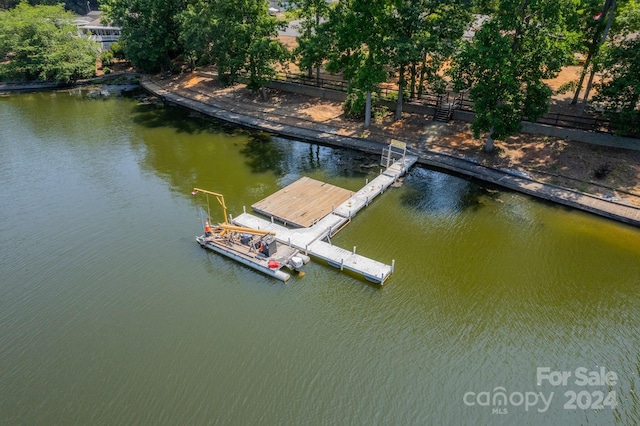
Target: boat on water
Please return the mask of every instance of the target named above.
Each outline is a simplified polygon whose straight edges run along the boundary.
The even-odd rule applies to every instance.
[[[205,221],[204,234],[196,237],[196,241],[201,247],[209,249],[245,265],[260,272],[286,282],[290,279],[291,274],[282,270],[286,268],[292,272],[302,275],[301,268],[310,261],[309,257],[301,253],[296,248],[279,243],[274,237],[275,233],[267,231],[232,225],[228,223],[223,194],[217,193],[197,188],[193,189],[192,196],[201,193],[215,196],[222,207],[225,221],[216,225],[210,225],[208,217]]]

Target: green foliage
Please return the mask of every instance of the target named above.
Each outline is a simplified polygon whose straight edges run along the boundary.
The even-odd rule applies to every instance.
[[[457,90],[469,89],[469,93],[474,102],[476,118],[472,126],[476,137],[485,132],[496,139],[504,139],[520,129],[520,121],[523,116],[534,122],[546,112],[552,91],[542,80],[555,77],[562,67],[571,61],[571,46],[566,17],[571,13],[572,3],[568,0],[543,0],[536,2],[525,0],[501,0],[499,12],[486,22],[476,34],[472,42],[466,43],[454,62],[451,73]]]
[[[124,50],[121,43],[119,42],[115,42],[111,44],[110,49],[111,52],[113,56],[113,58],[120,60],[126,60]]]
[[[31,6],[25,1],[8,11],[0,13],[0,80],[40,80],[66,82],[94,76],[96,59],[101,47],[96,42],[78,37],[73,15],[65,11],[61,5],[53,6]]]
[[[627,36],[630,34],[640,31],[640,0],[622,0],[622,5],[619,7],[619,11],[616,17],[615,26],[616,33],[622,36]]]
[[[289,57],[288,50],[276,39],[278,28],[287,24],[268,14],[267,3],[261,0],[217,0],[212,2],[198,1],[189,5],[179,17],[182,41],[187,51],[196,63],[213,63],[217,65],[219,78],[225,84],[233,84],[246,74],[249,88],[256,90],[263,86],[275,73],[274,63],[283,61]]]
[[[89,4],[91,10],[98,10],[98,0],[91,0],[88,2],[84,0],[67,0],[63,2],[56,0],[29,0],[29,4],[33,6],[40,5],[52,5],[63,4],[66,10],[72,11],[78,14],[83,15],[88,12],[87,5]],[[4,9],[7,10],[12,8],[19,4],[21,0],[0,0],[0,10]]]
[[[391,21],[388,41],[391,65],[395,67],[399,74],[398,85],[399,92],[404,93],[407,70],[410,70],[410,94],[414,96],[417,83],[419,92],[426,88],[439,92],[443,91],[446,84],[442,76],[439,72],[444,64],[449,60],[456,50],[457,42],[462,36],[471,19],[469,7],[465,6],[464,2],[455,0],[446,2],[435,0],[399,0],[394,3],[394,9],[390,16]],[[396,112],[396,118],[400,119],[403,96],[399,96]]]
[[[640,135],[640,36],[633,39],[626,40],[612,47],[607,53],[605,61],[602,82],[598,87],[598,93],[593,99],[604,108],[605,113],[615,126],[617,133],[636,136]]]
[[[180,26],[180,32],[179,39],[184,47],[185,56],[194,64],[210,64],[213,62],[212,43],[213,37],[212,30],[217,21],[214,8],[208,2],[202,1],[196,1],[187,5],[177,18]]]
[[[361,119],[365,118],[366,104],[366,92],[356,88],[350,88],[346,98],[342,106],[343,111],[346,117],[353,119]],[[372,115],[374,119],[379,120],[383,118],[388,112],[388,107],[381,105],[375,105],[380,100],[380,96],[376,93],[372,93],[372,101],[373,105],[372,110]]]
[[[347,0],[338,3],[336,7],[330,10],[329,19],[321,27],[327,41],[328,59],[326,67],[330,72],[342,72],[345,78],[350,81],[352,87],[370,93],[375,92],[379,84],[387,80],[387,65],[389,61],[389,46],[387,42],[391,27],[391,16],[393,12],[391,0]],[[365,128],[369,126],[371,109],[367,108],[365,115]]]
[[[301,21],[300,24],[300,36],[297,37],[298,45],[293,54],[298,60],[298,64],[300,68],[309,70],[309,76],[314,68],[318,69],[326,58],[328,53],[327,47],[330,43],[326,33],[322,30],[321,23],[329,16],[329,6],[325,0],[299,0],[294,2],[297,8],[295,11]]]
[[[102,53],[101,57],[103,68],[106,67],[112,66],[114,62],[114,56],[112,51],[106,51]]]
[[[356,119],[360,119],[364,118],[365,114],[365,109],[366,99],[365,92],[357,89],[351,89],[348,93],[346,98],[342,106],[343,111],[346,117]]]
[[[264,34],[260,37],[252,38],[251,42],[247,51],[247,55],[248,62],[246,66],[249,80],[246,86],[250,89],[256,91],[265,85],[275,74],[274,61],[282,62],[289,57],[289,53],[285,46],[268,34]]]
[[[104,0],[101,4],[105,16],[116,25],[122,27],[120,42],[127,58],[135,66],[145,72],[154,72],[171,68],[173,60],[181,54],[183,49],[178,39],[180,33],[178,18],[179,14],[184,8],[184,2],[180,0]]]

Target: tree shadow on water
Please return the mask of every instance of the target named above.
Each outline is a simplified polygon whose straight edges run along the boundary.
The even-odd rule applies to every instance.
[[[272,172],[278,176],[285,174],[283,165],[286,155],[281,146],[273,141],[270,135],[262,133],[251,133],[247,144],[239,152],[246,157],[246,163],[250,168],[253,173],[259,173]]]
[[[197,134],[205,132],[217,133],[222,132],[231,134],[236,133],[238,129],[213,120],[207,117],[183,108],[172,106],[167,106],[160,104],[138,104],[133,108],[132,115],[132,119],[135,124],[141,126],[148,128],[170,128],[175,129],[178,133]]]
[[[494,189],[485,187],[471,180],[437,171],[421,168],[414,168],[404,181],[406,189],[401,198],[402,204],[420,212],[451,214],[459,214],[466,210],[476,211],[485,206],[483,200],[488,198],[494,200],[499,197],[500,192]]]

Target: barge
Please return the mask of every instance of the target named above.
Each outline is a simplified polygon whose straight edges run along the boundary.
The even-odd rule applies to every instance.
[[[215,196],[221,205],[225,216],[225,222],[210,226],[208,217],[205,221],[204,234],[196,237],[196,242],[201,246],[245,265],[264,274],[286,282],[290,279],[291,275],[282,269],[286,268],[301,276],[305,274],[299,270],[310,261],[309,257],[301,253],[298,249],[281,243],[276,240],[274,232],[255,229],[247,227],[231,225],[226,221],[226,207],[222,194],[204,190],[195,187],[191,195],[195,195],[200,192]]]

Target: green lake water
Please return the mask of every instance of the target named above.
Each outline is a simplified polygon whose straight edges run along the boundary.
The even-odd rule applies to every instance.
[[[364,210],[331,242],[388,264],[395,260],[396,271],[383,287],[377,287],[316,261],[306,266],[306,275],[284,284],[203,249],[193,239],[202,231],[197,208],[207,206],[202,197],[189,194],[194,186],[223,193],[232,215],[305,175],[356,191],[379,172],[377,156],[242,132],[190,116],[182,110],[139,104],[127,98],[87,99],[78,91],[0,96],[0,424],[136,424],[328,425],[633,424],[640,423],[640,230],[590,215],[424,168],[413,167],[401,187],[390,189]],[[553,381],[563,371],[569,374],[565,383]],[[212,216],[223,219],[214,202]]]

